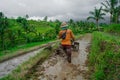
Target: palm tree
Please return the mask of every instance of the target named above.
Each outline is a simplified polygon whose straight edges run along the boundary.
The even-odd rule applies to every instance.
[[[120,6],[119,6],[115,8],[113,17],[113,21],[116,23],[120,22],[119,21],[120,13]]]
[[[0,18],[3,18],[4,16],[4,15],[1,11],[0,13]]]
[[[100,19],[104,19],[104,17],[102,17],[106,14],[104,13],[102,13],[102,7],[98,8],[100,9],[95,9],[97,8],[95,7],[94,11],[90,11],[90,14],[93,16],[89,16],[87,19],[87,20],[92,19],[96,21],[97,27],[98,28],[99,21]]]
[[[118,3],[118,0],[106,0],[104,4],[103,2],[101,3],[105,8],[102,10],[105,11],[106,13],[110,13],[110,23],[111,23],[113,19],[114,11]]]

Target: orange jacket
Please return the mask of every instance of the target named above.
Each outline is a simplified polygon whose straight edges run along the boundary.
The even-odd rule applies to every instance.
[[[63,40],[61,42],[62,45],[71,45],[71,39],[74,39],[74,35],[72,31],[69,29],[68,28],[66,34],[66,38]],[[66,30],[61,30],[59,33],[59,38],[60,40],[62,35]]]

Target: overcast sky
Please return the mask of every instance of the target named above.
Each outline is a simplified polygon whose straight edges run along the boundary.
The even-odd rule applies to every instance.
[[[96,7],[99,7],[101,2],[105,0],[0,0],[0,11],[2,11],[6,16],[11,17],[23,16],[27,14],[30,15],[28,16],[35,19],[39,18],[43,18],[44,16],[48,16],[49,18],[53,20],[56,19],[63,20],[67,20],[71,18],[76,20],[81,19],[86,19],[89,15],[89,11],[92,11],[96,5]]]

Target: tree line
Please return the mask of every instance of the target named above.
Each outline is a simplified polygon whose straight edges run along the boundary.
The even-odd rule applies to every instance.
[[[0,51],[2,50],[6,50],[12,47],[14,47],[18,45],[21,45],[33,42],[37,42],[51,40],[56,38],[56,30],[54,28],[44,33],[42,33],[38,32],[37,27],[35,26],[39,26],[39,23],[43,24],[43,28],[44,27],[48,28],[49,24],[50,23],[45,21],[41,21],[37,22],[39,21],[28,20],[26,19],[30,16],[26,15],[25,17],[19,17],[16,19],[12,19],[8,18],[3,14],[5,13],[0,12]],[[57,23],[55,22],[54,24],[55,26],[60,23]],[[34,23],[35,22],[37,23]]]
[[[104,19],[106,18],[102,17],[108,13],[110,16],[110,23],[119,23],[120,21],[119,22],[120,14],[120,1],[118,0],[105,0],[105,1],[101,3],[101,7],[97,9],[96,6],[94,10],[95,11],[90,11],[91,16],[88,17],[87,20],[92,19],[96,21],[97,27],[99,23],[100,18],[101,19],[106,20]]]
[[[6,50],[12,47],[18,46],[19,45],[23,45],[28,43],[37,42],[42,42],[54,39],[56,39],[60,29],[60,24],[62,23],[58,20],[53,21],[49,21],[47,20],[47,16],[45,16],[44,20],[40,20],[36,21],[32,20],[28,20],[29,16],[27,15],[24,17],[18,17],[17,19],[13,19],[7,18],[1,11],[0,14],[0,51],[2,50]],[[83,21],[75,21],[72,19],[71,18],[68,22],[69,28],[73,30],[74,34],[78,34],[86,32],[91,32],[97,29],[96,28],[96,27],[94,23],[93,22]],[[43,30],[48,29],[46,32],[42,31],[41,33],[40,31],[42,30],[38,30],[42,28],[39,27],[43,27],[45,29]]]

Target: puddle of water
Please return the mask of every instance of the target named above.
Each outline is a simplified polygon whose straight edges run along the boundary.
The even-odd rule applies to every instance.
[[[39,50],[34,51],[20,56],[9,60],[2,63],[0,63],[0,78],[4,77],[5,76],[11,72],[15,69],[16,69],[16,67],[25,61],[26,61],[31,57],[35,56],[36,54],[42,50],[43,49],[39,49]]]

